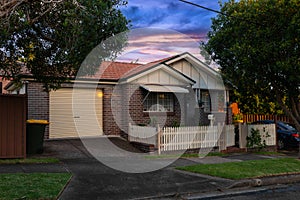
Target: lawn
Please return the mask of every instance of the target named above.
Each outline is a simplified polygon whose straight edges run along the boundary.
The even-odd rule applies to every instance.
[[[148,159],[167,158],[179,158],[177,157],[184,158],[190,158],[212,156],[225,156],[229,154],[217,152],[210,152],[207,154],[192,153],[176,154],[170,154],[154,155],[148,155],[144,157]]]
[[[14,174],[0,174],[0,200],[23,199],[57,199],[57,197],[71,178],[71,173],[18,173]]]
[[[18,159],[0,159],[0,164],[39,164],[46,163],[44,164],[51,163],[58,163],[60,162],[59,159],[55,158],[48,157],[46,158],[34,158]]]
[[[238,180],[239,179],[254,178],[281,174],[296,173],[300,173],[300,160],[293,158],[278,158],[274,159],[255,160],[238,162],[233,162],[217,164],[203,164],[181,167],[177,167],[176,169],[197,173],[209,175],[219,177]]]

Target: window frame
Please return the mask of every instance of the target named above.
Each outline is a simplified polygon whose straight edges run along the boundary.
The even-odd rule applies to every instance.
[[[211,107],[211,96],[208,90],[200,90],[200,100],[202,104],[203,110],[206,113],[210,113],[212,108]],[[204,95],[207,98],[209,99],[204,99]]]
[[[163,92],[149,92],[146,97],[146,98],[143,103],[143,112],[146,113],[166,113],[164,112],[170,113],[174,113],[175,105],[175,98],[173,93]],[[166,98],[161,98],[160,100],[160,95],[165,95],[168,97]],[[157,108],[154,110],[150,110],[149,108],[153,107],[154,106]],[[168,101],[161,102],[162,99],[166,99]],[[165,108],[165,105],[168,104],[167,106],[170,108]],[[150,102],[149,106],[147,102],[152,101],[152,103]],[[149,100],[149,98],[152,98],[152,100]],[[165,109],[160,109],[162,107]],[[152,97],[154,96],[155,98]]]

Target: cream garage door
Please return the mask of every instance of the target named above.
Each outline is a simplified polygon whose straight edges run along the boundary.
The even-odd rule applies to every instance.
[[[55,91],[50,92],[50,105],[49,111],[50,119],[50,138],[63,138],[78,137],[87,136],[85,137],[94,136],[99,136],[103,135],[103,111],[103,95],[102,90],[97,89],[96,91],[93,89],[75,89],[75,95],[76,100],[73,100],[73,88],[62,88]]]

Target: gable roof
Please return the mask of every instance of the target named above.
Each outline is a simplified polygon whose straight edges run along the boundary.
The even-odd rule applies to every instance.
[[[179,60],[184,59],[188,61],[197,65],[201,65],[203,70],[213,75],[220,74],[211,68],[206,64],[202,62],[189,53],[184,51],[184,53],[177,55],[172,56],[151,62],[146,64],[136,63],[121,62],[111,61],[103,61],[94,75],[87,75],[80,78],[81,79],[95,81],[108,81],[113,82],[122,81],[129,82],[137,77],[140,77],[146,74],[154,71],[160,69],[162,69],[172,74],[177,77],[181,78],[191,83],[195,83],[195,81],[186,75],[169,65]],[[31,75],[31,74],[27,72],[19,75],[27,77]]]
[[[173,56],[155,61],[146,64],[134,63],[119,62],[111,61],[103,61],[100,66],[99,68],[94,75],[89,76],[85,76],[82,78],[88,79],[92,79],[106,81],[104,80],[115,81],[126,81],[142,74],[145,74],[157,68],[165,68],[166,70],[175,74],[182,77],[193,84],[195,81],[170,66],[165,64],[165,61],[177,57],[178,55],[174,56]]]
[[[158,60],[145,64],[135,63],[117,62],[113,62],[103,61],[98,71],[92,76],[86,78],[91,78],[103,80],[109,80],[116,81],[129,82],[134,79],[141,76],[151,72],[156,69],[163,68],[167,71],[177,76],[180,76],[189,82],[195,83],[195,81],[183,73],[178,71],[169,65],[180,60],[184,59],[193,64],[197,66],[201,66],[201,70],[202,70],[208,74],[215,76],[219,76],[220,74],[205,63],[201,61],[188,52],[184,52],[184,53],[172,56]]]

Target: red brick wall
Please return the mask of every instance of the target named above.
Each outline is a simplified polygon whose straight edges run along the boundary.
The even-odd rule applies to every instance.
[[[144,112],[143,109],[143,101],[146,96],[148,92],[135,85],[126,86],[126,87],[127,88],[122,91],[127,91],[127,94],[131,93],[132,95],[126,98],[130,98],[129,103],[130,104],[125,107],[130,111],[127,113],[127,118],[131,118],[133,122],[131,123],[136,124],[147,125],[151,123],[151,118],[154,119],[154,123],[157,123],[161,125],[159,126],[172,126],[175,124],[179,124],[181,121],[181,110],[180,105],[175,95],[174,96],[174,112],[166,113],[158,113],[160,112],[154,113]],[[127,121],[128,125],[129,121]]]
[[[112,86],[100,86],[99,88],[103,89],[103,130],[105,135],[119,135],[121,134],[121,130],[116,122],[118,120],[114,118],[119,118],[121,118],[120,113],[115,113],[115,117],[114,117],[113,110],[114,108],[114,111],[121,111],[122,109],[121,104],[118,103],[120,102],[117,102],[112,105],[112,95],[118,100],[119,100],[121,96],[120,92],[116,91],[114,93],[114,87]],[[117,94],[117,98],[116,96]],[[113,109],[112,108],[113,105]]]
[[[103,115],[104,133],[107,135],[118,135],[128,132],[128,123],[148,125],[150,122],[150,117],[155,118],[158,123],[163,121],[162,118],[166,120],[166,124],[159,124],[162,126],[172,126],[176,123],[181,123],[181,116],[181,111],[179,103],[174,96],[174,112],[166,114],[156,113],[151,113],[150,116],[147,112],[143,112],[143,101],[147,94],[147,92],[139,87],[139,85],[130,84],[126,85],[119,85],[115,87],[105,87],[99,86],[104,90],[103,109]]]
[[[49,93],[43,91],[43,83],[31,82],[28,85],[27,89],[28,99],[28,119],[32,119],[47,120],[49,121]],[[49,126],[46,126],[45,137],[45,138],[49,138]]]

